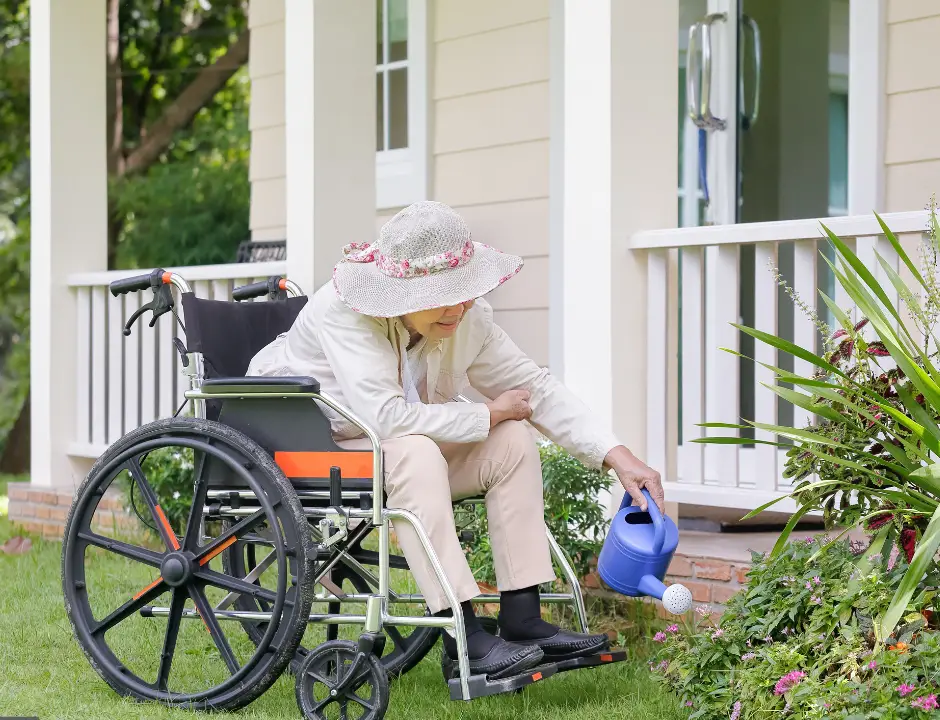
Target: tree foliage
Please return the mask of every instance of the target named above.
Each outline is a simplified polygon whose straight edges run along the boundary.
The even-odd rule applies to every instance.
[[[107,3],[107,38],[109,217],[108,266],[126,268],[233,261],[237,243],[248,235],[248,82],[243,68],[248,56],[247,0],[101,0]],[[28,446],[29,328],[29,0],[0,0],[0,439],[15,425],[17,431],[6,445]],[[0,468],[8,467],[9,446],[0,457]]]

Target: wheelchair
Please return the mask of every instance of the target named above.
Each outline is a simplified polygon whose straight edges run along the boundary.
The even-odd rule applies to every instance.
[[[135,310],[124,327],[123,335],[149,310],[151,329],[161,314],[172,312],[186,339],[176,336],[172,343],[187,389],[184,404],[174,416],[147,423],[118,439],[96,462],[78,490],[67,518],[62,555],[62,579],[66,611],[77,641],[97,674],[121,696],[202,711],[239,709],[261,696],[285,671],[293,674],[297,704],[305,718],[326,718],[332,704],[344,719],[348,708],[357,705],[362,718],[382,719],[388,704],[390,681],[415,667],[434,648],[442,631],[453,633],[459,653],[458,663],[441,663],[452,701],[516,691],[561,672],[625,660],[623,650],[545,664],[517,676],[497,679],[469,674],[464,623],[456,596],[419,520],[409,511],[385,507],[383,461],[380,438],[348,408],[341,406],[310,377],[245,377],[250,359],[276,336],[288,330],[307,301],[301,289],[283,276],[235,288],[232,301],[198,298],[182,276],[160,270],[112,282],[113,297],[150,290],[153,300]],[[412,525],[454,611],[451,617],[431,616],[420,594],[392,590],[391,573],[409,578],[407,559],[393,553],[390,522]],[[164,509],[170,501],[147,476],[148,460],[171,448],[192,458],[192,502],[174,528]],[[144,509],[139,516],[151,530],[150,544],[101,533],[95,519],[106,493],[122,478]],[[549,532],[549,547],[570,591],[541,593],[541,602],[568,604],[582,632],[588,632],[584,600],[569,558]],[[356,424],[371,441],[372,451],[347,450],[335,445],[324,406]],[[113,560],[134,571],[130,597],[99,587],[89,575]],[[198,672],[173,673],[180,639],[199,631]],[[111,640],[122,624],[130,626],[131,639]],[[304,635],[313,626],[326,633],[309,642]],[[499,596],[482,594],[474,602],[499,603]],[[340,638],[340,628],[358,628],[352,639]],[[409,615],[391,614],[391,607],[411,608]],[[174,308],[177,289],[185,325]],[[493,633],[496,622],[481,617]],[[150,648],[152,660],[139,660]],[[192,415],[179,416],[187,404]]]

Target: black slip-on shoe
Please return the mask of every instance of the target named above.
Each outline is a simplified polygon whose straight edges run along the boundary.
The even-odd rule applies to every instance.
[[[609,637],[605,634],[585,634],[559,629],[557,633],[549,637],[540,639],[520,641],[509,641],[531,645],[537,645],[543,652],[545,662],[552,662],[587,656],[607,651],[610,646]],[[501,631],[501,638],[509,640],[505,633]]]
[[[543,651],[536,643],[510,643],[500,639],[483,658],[469,659],[470,674],[475,675],[485,675],[494,679],[504,678],[521,673],[541,663],[544,655]],[[459,666],[456,658],[451,657],[445,649],[442,653],[442,670],[446,681],[459,676]]]

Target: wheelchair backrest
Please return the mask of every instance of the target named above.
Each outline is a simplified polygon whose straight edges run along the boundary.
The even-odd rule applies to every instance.
[[[188,351],[203,354],[206,378],[244,377],[253,357],[280,334],[288,331],[307,302],[309,297],[301,296],[275,302],[231,302],[202,299],[191,293],[182,293],[181,298],[185,319]]]

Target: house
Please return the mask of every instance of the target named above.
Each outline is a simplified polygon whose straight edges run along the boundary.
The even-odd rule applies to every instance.
[[[787,490],[778,449],[693,444],[704,421],[736,422],[740,416],[797,423],[805,419],[761,385],[769,377],[719,348],[750,350],[729,323],[739,320],[813,346],[816,330],[793,306],[765,267],[771,262],[810,304],[819,286],[840,297],[819,254],[822,218],[875,268],[875,253],[890,250],[871,211],[885,213],[889,226],[914,248],[926,225],[925,203],[940,186],[940,142],[932,121],[940,104],[940,71],[930,49],[940,30],[940,6],[927,0],[251,0],[252,238],[287,240],[286,262],[181,269],[201,295],[226,298],[233,285],[282,271],[310,292],[326,280],[345,242],[372,239],[382,222],[411,201],[432,197],[460,209],[479,240],[526,257],[525,271],[491,296],[499,322],[534,359],[552,369],[663,475],[682,516],[730,520]],[[33,0],[33,123],[32,416],[32,485],[39,490],[76,485],[102,449],[136,425],[176,411],[183,389],[171,343],[176,331],[169,320],[123,344],[121,322],[141,299],[111,299],[105,269],[104,11],[99,0]]]

